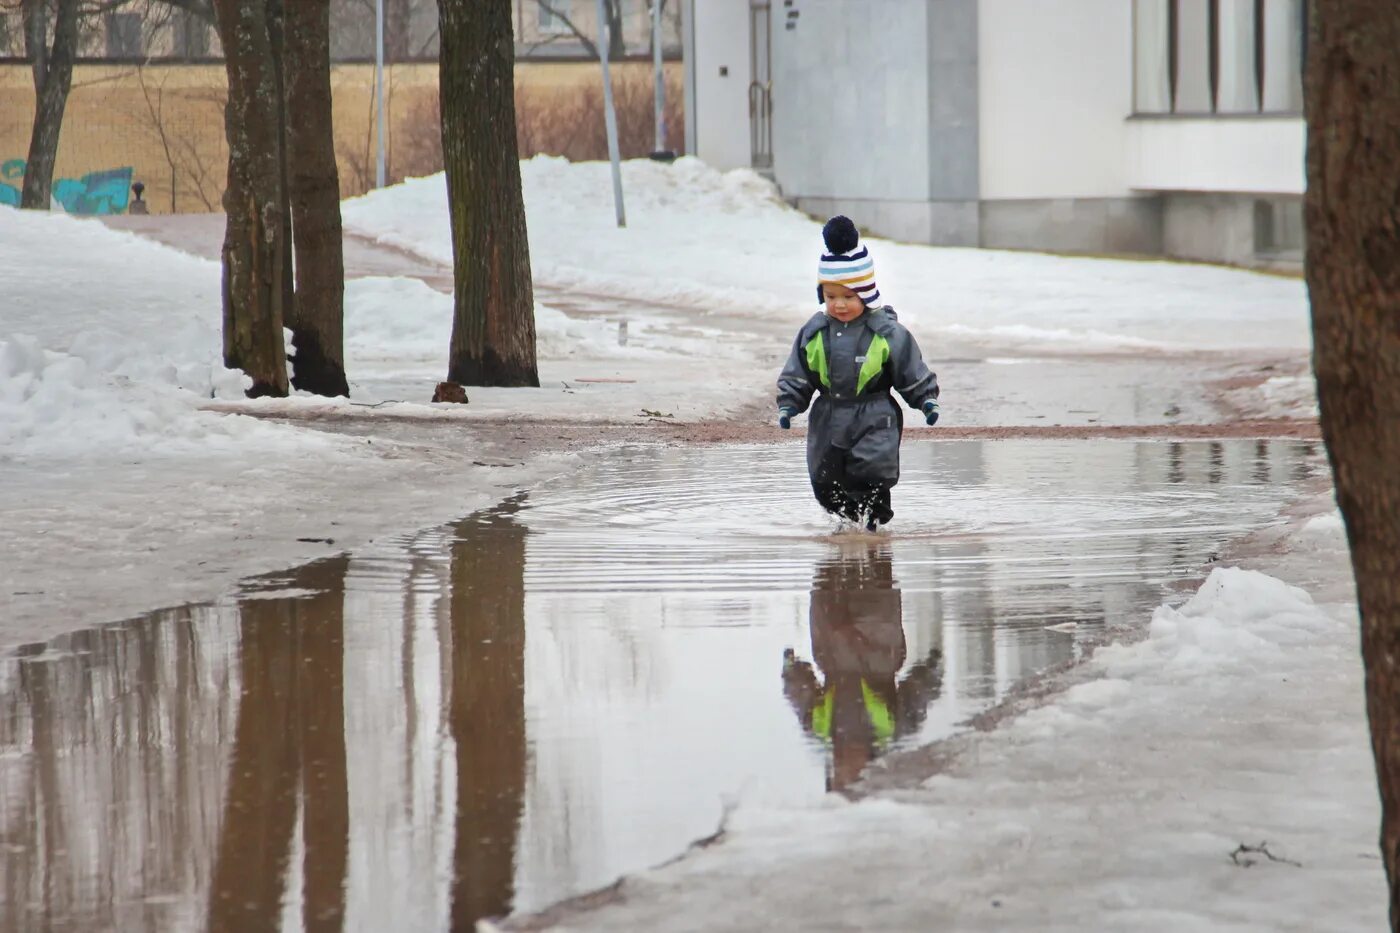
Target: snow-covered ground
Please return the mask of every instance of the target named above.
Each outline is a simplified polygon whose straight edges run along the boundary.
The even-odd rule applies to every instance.
[[[819,224],[781,204],[770,185],[748,172],[718,173],[689,158],[668,167],[642,160],[625,165],[630,227],[614,228],[602,166],[539,158],[523,163],[535,271],[542,290],[573,301],[569,314],[540,306],[541,389],[474,389],[466,409],[422,404],[445,371],[451,301],[418,278],[362,277],[347,283],[346,354],[355,400],[240,400],[241,376],[220,365],[219,264],[89,220],[0,209],[0,259],[6,272],[0,327],[0,501],[8,528],[0,547],[0,643],[7,644],[181,600],[212,597],[239,576],[315,556],[322,547],[296,538],[332,538],[348,547],[379,532],[412,528],[461,514],[525,477],[453,444],[449,431],[419,445],[323,433],[236,414],[335,410],[369,419],[510,417],[629,420],[637,424],[657,413],[688,420],[762,410],[792,331],[815,307],[810,270],[819,245]],[[882,287],[921,331],[935,360],[976,336],[988,349],[961,374],[944,369],[949,423],[998,424],[1012,410],[1021,423],[1158,423],[1166,412],[1211,421],[1181,357],[1142,358],[1144,345],[1189,344],[1246,356],[1266,346],[1301,359],[1307,342],[1304,290],[1296,280],[1173,263],[1108,261],[876,244]],[[440,175],[379,191],[343,206],[348,230],[437,260],[449,259],[444,187]],[[1026,346],[1124,353],[1110,371],[1083,369],[1072,362],[1028,373],[1017,355]],[[637,301],[670,303],[667,312],[648,318]]]
[[[557,307],[540,307],[541,389],[475,390],[465,411],[422,404],[445,366],[451,301],[416,278],[367,276],[347,284],[346,350],[355,400],[240,400],[241,376],[220,366],[219,264],[93,222],[0,209],[0,515],[0,649],[168,604],[218,596],[240,577],[461,515],[572,464],[566,456],[502,463],[456,439],[450,421],[510,415],[523,430],[540,416],[644,421],[656,410],[689,420],[764,408],[774,365],[796,325],[815,309],[811,275],[820,225],[788,208],[752,173],[719,174],[694,161],[626,164],[629,228],[614,229],[604,166],[540,159],[523,164],[535,279]],[[973,741],[951,770],[915,791],[805,812],[738,811],[725,843],[628,886],[627,904],[573,919],[602,927],[848,927],[994,929],[1367,929],[1382,925],[1383,905],[1352,607],[1337,520],[1324,516],[1298,528],[1292,553],[1259,567],[1315,591],[1316,603],[1262,575],[1222,571],[1186,607],[1159,612],[1147,641],[1102,652],[1060,700]],[[1200,266],[930,248],[882,242],[874,245],[881,288],[928,345],[976,354],[980,382],[960,395],[992,410],[1007,390],[986,373],[1015,372],[1029,354],[1065,354],[1062,379],[1017,397],[1032,416],[1061,421],[1080,393],[1106,392],[1115,423],[1141,423],[1172,407],[1206,419],[1206,408],[1155,388],[1196,378],[1195,356],[1305,359],[1308,343],[1306,299],[1301,281]],[[345,204],[348,230],[439,262],[450,260],[442,177],[412,181]],[[1252,387],[1261,414],[1307,411],[1309,382],[1285,371]],[[325,409],[363,417],[358,433],[313,431],[306,416]],[[1077,353],[1120,360],[1111,387],[1083,374]],[[1230,859],[1237,845],[1260,843],[1301,867],[1244,852]],[[430,415],[438,427],[410,436],[391,426]],[[958,365],[941,369],[957,400]],[[609,315],[610,299],[627,299],[627,314]],[[287,424],[245,415],[298,414]]]
[[[952,763],[912,788],[880,791],[854,804],[831,795],[816,807],[741,807],[730,815],[723,841],[657,870],[627,879],[602,908],[559,911],[551,918],[567,930],[879,930],[1036,931],[1378,930],[1386,927],[1387,889],[1376,846],[1379,808],[1366,728],[1355,611],[1342,522],[1321,495],[1282,529],[1271,530],[1237,566],[1217,569],[1183,606],[1158,608],[1145,640],[1101,648],[1088,663],[1069,673],[1064,693],[991,731],[951,740]],[[887,769],[911,771],[909,761],[885,760]],[[1278,579],[1305,582],[1311,593]]]

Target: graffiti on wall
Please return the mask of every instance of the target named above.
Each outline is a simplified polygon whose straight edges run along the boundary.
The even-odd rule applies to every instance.
[[[89,173],[78,179],[55,179],[52,188],[52,197],[68,214],[122,214],[127,209],[133,172],[132,166]],[[26,164],[24,159],[11,159],[0,164],[0,205],[19,206],[21,201],[21,187]]]

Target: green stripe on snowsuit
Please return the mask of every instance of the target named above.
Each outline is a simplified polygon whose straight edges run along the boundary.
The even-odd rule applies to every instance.
[[[884,746],[895,734],[895,722],[894,717],[888,706],[869,686],[862,677],[861,684],[862,696],[867,718],[872,727],[876,743]],[[835,696],[835,687],[828,687],[824,694],[822,703],[812,710],[812,732],[825,741],[831,741]]]
[[[817,377],[820,385],[825,389],[831,385],[823,336],[823,332],[818,332],[805,346],[806,359],[808,367]]]
[[[870,382],[881,374],[889,358],[890,352],[888,341],[881,335],[875,334],[872,339],[859,372],[856,391],[859,395]]]

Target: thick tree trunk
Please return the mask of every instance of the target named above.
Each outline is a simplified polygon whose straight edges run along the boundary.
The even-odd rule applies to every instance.
[[[511,518],[512,504],[485,522],[472,519],[459,523],[451,552],[450,620],[452,629],[450,728],[456,751],[456,807],[451,916],[451,930],[473,930],[478,919],[509,914],[514,896],[514,863],[524,796],[526,753],[524,676],[524,578],[526,530]]]
[[[78,37],[79,0],[58,0],[52,49],[47,48],[47,7],[41,0],[28,0],[22,10],[26,50],[31,59],[36,98],[34,118],[21,195],[21,208],[48,210],[50,205],[54,170],[66,103],[70,90]]]
[[[455,297],[448,379],[463,385],[538,386],[533,297],[517,144],[513,86],[514,45],[509,0],[442,0],[439,4],[442,137],[454,251]]]
[[[285,88],[290,202],[295,254],[295,313],[288,318],[294,350],[292,384],[296,389],[327,396],[349,396],[343,356],[343,309],[344,271],[338,171],[335,156],[332,123],[329,46],[329,0],[298,0],[287,5],[285,25]]]
[[[1306,215],[1307,233],[1307,279],[1313,311],[1314,359],[1322,421],[1340,507],[1345,518],[1360,606],[1368,713],[1383,809],[1380,845],[1389,883],[1391,927],[1400,931],[1400,251],[1400,172],[1400,6],[1392,0],[1313,0],[1305,91],[1308,129]]]
[[[264,0],[217,0],[216,13],[219,35],[225,51],[228,80],[226,131],[229,147],[229,172],[224,204],[227,221],[223,253],[224,355],[226,366],[243,369],[254,381],[248,396],[287,395],[288,388],[282,330],[286,313],[286,289],[291,272],[286,263],[285,232],[286,197],[282,181],[283,159],[280,137],[282,104],[268,23],[268,9]]]

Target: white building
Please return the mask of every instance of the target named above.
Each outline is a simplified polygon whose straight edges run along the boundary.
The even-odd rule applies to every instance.
[[[844,212],[875,233],[902,240],[950,245],[1157,254],[1257,265],[1293,265],[1301,259],[1305,144],[1301,81],[1306,0],[686,0],[690,150],[718,168],[752,167],[771,173],[788,200],[815,215]]]

